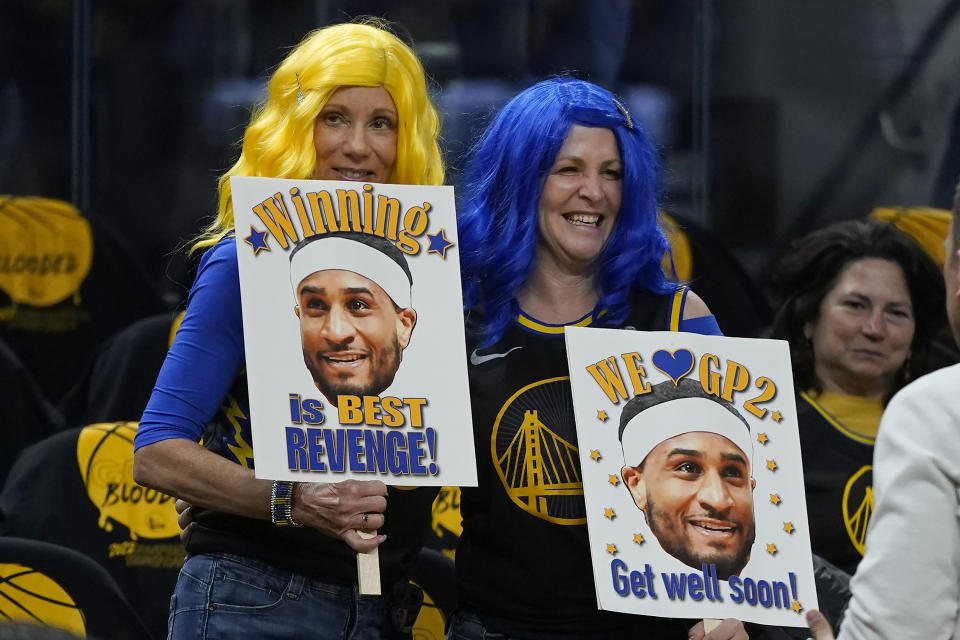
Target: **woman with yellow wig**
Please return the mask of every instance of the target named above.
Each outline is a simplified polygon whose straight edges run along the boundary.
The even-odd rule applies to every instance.
[[[411,49],[377,22],[333,25],[310,33],[283,61],[269,80],[267,94],[245,131],[239,161],[220,179],[218,216],[192,248],[204,251],[187,303],[186,315],[164,364],[135,438],[135,480],[192,504],[180,521],[192,521],[184,536],[188,555],[171,601],[169,638],[377,638],[399,637],[411,621],[397,615],[389,597],[357,595],[356,553],[379,547],[384,594],[402,589],[432,502],[431,491],[390,491],[381,481],[347,481],[334,484],[273,482],[254,478],[243,343],[239,281],[229,177],[236,175],[438,185],[445,176],[437,142],[440,121],[428,97],[424,70]],[[380,531],[366,539],[357,530]],[[385,519],[387,504],[395,515]]]

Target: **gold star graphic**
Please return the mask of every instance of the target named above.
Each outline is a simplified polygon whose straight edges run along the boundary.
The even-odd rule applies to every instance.
[[[791,606],[791,610],[792,608],[798,615],[803,609],[803,608],[798,601],[794,601]]]
[[[767,544],[766,546],[766,550],[770,555],[774,555],[778,552],[776,545],[774,544]]]
[[[776,461],[771,459],[766,461],[766,467],[771,471],[775,471],[778,467]]]
[[[597,413],[597,419],[603,422],[607,421],[608,417],[608,414],[603,410],[598,410]]]
[[[645,540],[644,539],[642,535],[636,532],[633,536],[633,540],[636,544],[641,545],[643,544]]]
[[[764,445],[766,445],[769,440],[768,436],[764,433],[759,433],[757,437],[757,441]]]
[[[782,421],[783,417],[780,411],[775,411],[773,412],[772,412],[771,416],[774,421],[778,423]]]
[[[604,512],[604,516],[611,520],[615,518],[617,516],[616,515],[613,509],[608,507],[609,508],[605,508]]]
[[[611,543],[606,545],[606,550],[610,555],[614,555],[618,552],[616,545]]]
[[[792,522],[784,522],[783,525],[783,530],[788,533],[791,534],[795,531],[795,528]]]
[[[770,494],[770,502],[775,505],[779,505],[782,501],[779,495],[780,494]]]
[[[594,461],[598,461],[601,459],[601,455],[598,449],[592,449],[590,452],[590,456]]]
[[[611,474],[608,477],[608,481],[611,485],[616,486],[619,484],[619,479],[617,475]]]

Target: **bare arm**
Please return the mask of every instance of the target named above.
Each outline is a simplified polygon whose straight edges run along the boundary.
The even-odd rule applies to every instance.
[[[688,319],[706,316],[712,313],[704,301],[694,292],[691,289],[687,294],[683,310],[682,319]]]
[[[137,449],[134,459],[134,479],[138,483],[177,497],[193,505],[253,518],[269,520],[272,481],[255,478],[253,471],[220,456],[187,439],[174,438],[156,442]],[[386,540],[383,534],[365,540],[358,535],[357,529],[375,530],[383,526],[387,487],[380,481],[348,481],[334,484],[316,483],[297,483],[293,498],[293,518],[295,522],[311,527],[329,536],[341,539],[357,552],[367,552]]]

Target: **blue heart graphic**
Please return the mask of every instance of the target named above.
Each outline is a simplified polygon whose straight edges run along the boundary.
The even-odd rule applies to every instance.
[[[689,349],[678,349],[672,353],[664,349],[661,349],[654,352],[652,356],[652,362],[654,367],[671,378],[675,385],[692,371],[694,366],[694,357],[692,353]]]

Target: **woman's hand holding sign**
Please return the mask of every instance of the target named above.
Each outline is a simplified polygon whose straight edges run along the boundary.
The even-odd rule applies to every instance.
[[[355,551],[365,553],[379,546],[387,537],[383,534],[365,538],[359,535],[358,530],[374,532],[385,524],[386,485],[379,481],[362,481],[348,480],[338,483],[296,483],[293,495],[293,520],[298,524],[314,528],[331,537],[342,539]],[[175,503],[181,534],[181,541],[185,542],[190,530],[194,525],[191,504],[179,498]]]
[[[367,538],[361,537],[357,530],[375,531],[384,525],[385,517],[387,486],[379,480],[367,481],[348,480],[337,483],[296,483],[293,495],[293,520],[299,524],[312,527],[327,535],[341,539],[357,552],[365,553],[375,548],[385,540],[386,536],[382,534]]]
[[[818,610],[812,610],[806,613],[806,621],[813,637],[812,640],[836,640],[829,623],[823,615]]]

